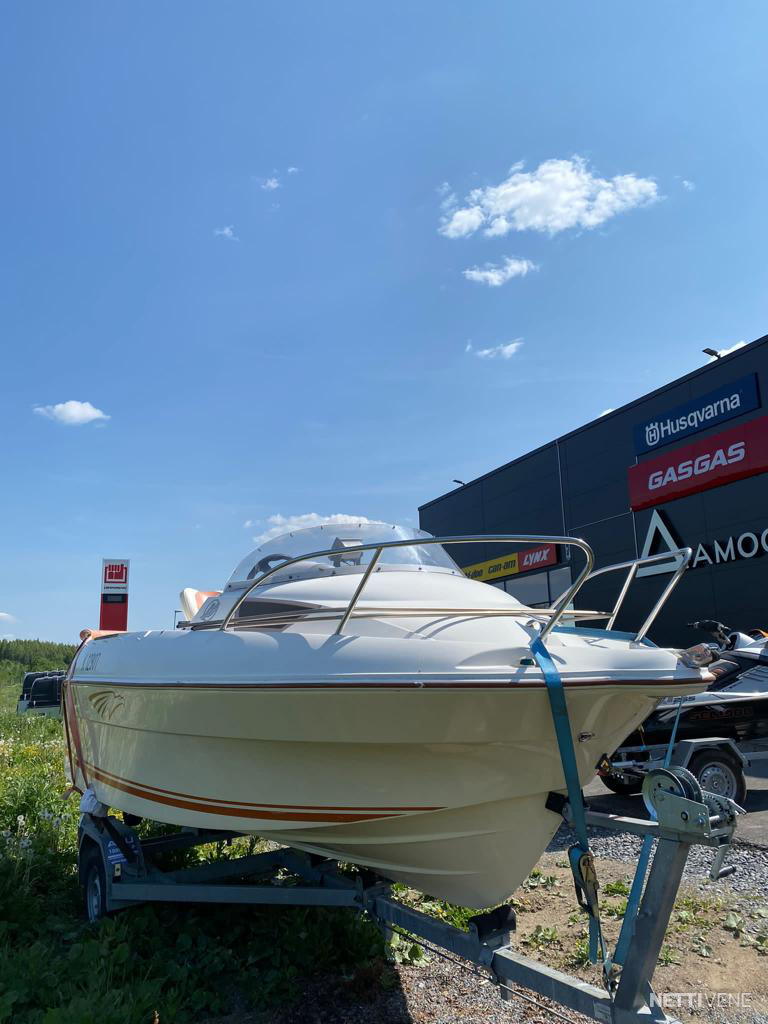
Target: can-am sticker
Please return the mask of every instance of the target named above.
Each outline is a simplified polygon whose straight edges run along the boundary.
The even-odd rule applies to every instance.
[[[633,510],[642,509],[763,472],[768,471],[768,416],[751,421],[630,467],[628,472],[629,480],[630,505]]]
[[[756,374],[750,374],[725,386],[710,392],[691,402],[681,405],[634,426],[635,452],[639,455],[646,453],[760,407]]]
[[[692,547],[693,553],[688,568],[692,569],[745,559],[751,559],[768,553],[768,527],[753,531],[747,531],[712,541],[691,541],[687,539],[678,540],[660,510],[654,509],[649,521],[640,556],[644,558],[667,551],[671,552],[684,547]],[[641,568],[637,573],[638,577],[674,572],[679,563],[677,559],[670,560]]]
[[[547,544],[515,552],[494,559],[464,567],[462,571],[471,579],[483,582],[487,582],[530,571],[534,569],[546,567],[557,564],[557,548],[552,544]]]

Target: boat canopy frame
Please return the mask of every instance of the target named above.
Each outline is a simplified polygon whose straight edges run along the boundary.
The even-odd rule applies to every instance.
[[[350,618],[372,613],[370,609],[363,612],[357,610],[357,605],[382,553],[385,549],[433,545],[475,544],[479,543],[531,545],[549,544],[564,548],[577,547],[585,556],[585,564],[572,584],[550,608],[475,609],[429,608],[407,609],[409,615],[470,614],[475,616],[508,615],[548,616],[537,635],[542,642],[564,617],[607,618],[606,630],[611,630],[640,568],[661,562],[677,562],[671,578],[660,594],[642,625],[633,638],[633,642],[641,643],[688,566],[693,550],[688,547],[639,558],[595,569],[593,548],[582,538],[558,536],[510,534],[477,535],[409,538],[405,540],[375,542],[346,547],[345,556],[370,551],[374,552],[355,590],[342,613],[335,635],[341,635]],[[623,570],[627,572],[612,611],[607,613],[592,612],[588,613],[568,612],[568,606],[586,583],[602,575]],[[227,629],[241,606],[253,591],[262,586],[275,574],[293,565],[320,558],[338,556],[337,547],[311,552],[285,560],[263,572],[259,577],[247,584],[220,623],[213,622],[201,624],[209,628],[216,626],[221,630]],[[404,614],[406,609],[377,609],[378,615]]]

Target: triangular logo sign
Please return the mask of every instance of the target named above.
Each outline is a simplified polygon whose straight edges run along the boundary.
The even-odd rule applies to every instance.
[[[678,550],[680,546],[675,540],[668,526],[657,509],[654,509],[651,516],[640,557],[643,559],[655,554],[660,554],[667,550],[671,552]],[[662,561],[649,566],[641,567],[636,574],[640,577],[673,572],[679,566],[679,560],[674,558],[667,562]]]

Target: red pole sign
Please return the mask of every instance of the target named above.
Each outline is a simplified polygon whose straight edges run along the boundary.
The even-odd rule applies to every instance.
[[[103,559],[102,566],[101,595],[99,630],[127,631],[129,561],[118,559]]]

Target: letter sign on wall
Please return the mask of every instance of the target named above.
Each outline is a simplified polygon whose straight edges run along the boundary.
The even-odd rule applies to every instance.
[[[768,471],[768,417],[762,417],[689,445],[677,449],[629,468],[630,507],[634,510],[643,509],[753,475]]]
[[[508,554],[483,562],[464,567],[462,571],[471,579],[483,582],[488,582],[514,575],[557,564],[558,556],[556,545],[546,544]]]
[[[642,455],[760,407],[757,379],[757,375],[752,373],[688,403],[676,407],[634,426],[635,453]]]

